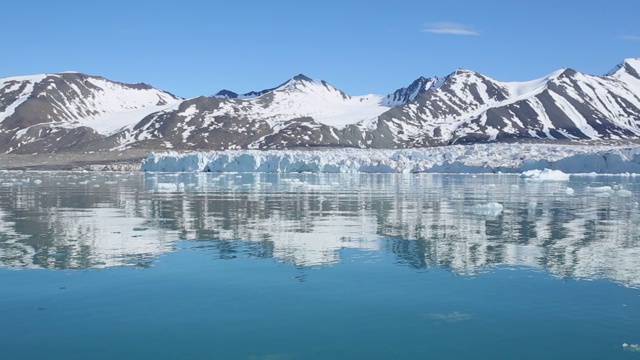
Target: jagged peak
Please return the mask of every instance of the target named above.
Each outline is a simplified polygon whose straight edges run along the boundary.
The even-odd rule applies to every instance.
[[[312,84],[314,83],[326,85],[327,83],[323,81],[319,80],[315,80],[301,73],[292,77],[280,85],[273,89],[279,89],[291,87],[296,87],[296,85],[300,85],[304,86],[308,84]]]
[[[310,82],[314,82],[314,80],[301,73],[291,78],[291,80],[296,81]]]
[[[462,68],[456,68],[450,75],[449,73],[449,77],[457,76],[461,76],[465,75],[470,76],[479,76],[484,77],[483,75],[473,70]]]
[[[381,105],[386,106],[395,106],[404,104],[414,100],[421,94],[434,88],[440,81],[440,79],[436,77],[428,77],[420,76],[409,85],[398,89],[392,93],[385,96],[381,101]]]
[[[575,75],[578,73],[575,69],[569,68],[562,68],[557,72],[557,76],[555,77],[570,77]]]
[[[543,80],[549,82],[549,81],[560,80],[573,77],[579,72],[571,68],[561,68],[539,79],[532,81],[539,81]]]
[[[430,77],[428,78],[424,76],[420,76],[420,77],[413,81],[409,86],[410,87],[416,85],[425,84],[433,81],[439,79],[436,77]]]
[[[296,89],[300,90],[306,88],[310,86],[319,86],[324,88],[330,91],[340,93],[342,98],[350,98],[350,96],[343,92],[326,81],[322,80],[313,79],[303,74],[299,74],[272,90],[285,90]]]
[[[223,89],[214,94],[213,97],[220,98],[224,98],[233,99],[238,98],[239,94],[236,93],[232,91],[225,89]]]
[[[604,75],[607,76],[619,77],[625,74],[630,75],[640,80],[640,58],[626,58],[620,63],[607,73]]]
[[[294,89],[298,89],[298,90],[306,88],[310,85],[318,85],[326,88],[331,91],[335,91],[340,93],[342,97],[349,98],[349,96],[325,81],[313,79],[303,74],[297,74],[286,81],[275,87],[258,91],[251,91],[246,93],[240,94],[227,89],[220,90],[212,97],[226,99],[249,99],[261,97],[261,96],[278,90],[285,91]]]
[[[467,69],[461,68],[456,68],[455,70],[443,78],[442,79],[441,84],[462,81],[467,81],[466,78],[478,78],[489,79],[489,78],[475,71]]]
[[[464,68],[456,68],[453,73],[456,74],[467,74],[465,73],[472,74],[476,74],[476,72],[472,70]]]

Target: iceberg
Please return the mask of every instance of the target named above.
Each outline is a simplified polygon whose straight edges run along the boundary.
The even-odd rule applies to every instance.
[[[591,145],[517,144],[493,144],[458,145],[413,149],[386,150],[372,149],[292,150],[234,150],[203,152],[152,152],[143,160],[141,170],[148,172],[221,172],[298,173],[522,173],[531,171],[532,176],[545,180],[566,180],[568,174],[609,174],[640,173],[640,147]]]
[[[522,177],[526,178],[527,180],[538,181],[566,181],[570,179],[570,175],[558,170],[543,169],[545,170],[528,170],[522,173]]]
[[[478,214],[479,215],[484,215],[495,216],[500,215],[503,211],[504,208],[502,204],[493,202],[492,203],[482,204],[476,204],[474,207],[474,213]]]

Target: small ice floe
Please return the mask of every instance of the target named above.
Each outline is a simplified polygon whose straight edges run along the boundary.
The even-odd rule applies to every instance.
[[[601,186],[599,187],[590,187],[588,188],[590,192],[607,192],[609,193],[614,191],[612,187],[610,186]]]
[[[575,191],[574,190],[573,188],[569,187],[567,187],[566,190],[566,194],[569,195],[573,195]]]
[[[567,181],[570,179],[570,175],[558,170],[545,169],[543,170],[532,170],[526,171],[521,174],[521,177],[525,178],[529,180],[538,181]]]
[[[37,185],[38,185],[42,183],[42,180],[38,179],[37,179],[32,182]]]
[[[453,323],[462,321],[471,320],[472,316],[471,314],[463,313],[456,311],[449,313],[436,313],[426,314],[427,317],[432,319],[450,323]]]
[[[518,191],[520,188],[520,186],[516,184],[513,184],[510,186],[511,190],[516,191]]]
[[[615,191],[615,195],[619,197],[630,197],[633,195],[631,191],[623,189],[622,189]]]
[[[590,187],[589,186],[588,191],[592,193],[597,197],[607,197],[611,195],[616,192],[615,191],[611,186],[601,186],[599,187]]]
[[[503,210],[503,205],[499,203],[491,202],[493,203],[481,204],[476,204],[474,207],[474,213],[478,214],[479,215],[484,215],[495,216],[501,214]]]
[[[633,344],[623,343],[622,346],[624,350],[635,352],[640,352],[640,345],[638,344]]]

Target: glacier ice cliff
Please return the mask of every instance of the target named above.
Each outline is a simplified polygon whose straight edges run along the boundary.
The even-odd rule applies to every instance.
[[[414,149],[390,150],[358,149],[316,150],[311,151],[293,150],[237,150],[181,153],[175,152],[150,153],[142,164],[141,171],[152,172],[216,172],[307,173],[521,173],[526,171],[548,169],[561,171],[565,173],[608,173],[612,174],[633,173],[640,173],[640,147],[618,146],[524,144],[477,144],[464,146],[460,145]]]

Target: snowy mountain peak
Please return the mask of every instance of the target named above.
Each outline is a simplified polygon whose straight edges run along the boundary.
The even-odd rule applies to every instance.
[[[302,74],[299,74],[294,76],[274,89],[274,90],[285,89],[290,89],[295,88],[299,89],[315,85],[319,85],[324,86],[329,84],[321,80],[315,80]]]
[[[410,84],[408,87],[401,88],[392,93],[385,96],[381,101],[382,105],[391,107],[405,104],[414,100],[421,94],[434,88],[439,84],[440,80],[439,78],[435,77],[428,78],[421,76]]]
[[[286,82],[274,89],[274,92],[279,93],[290,94],[293,92],[301,94],[305,94],[305,96],[314,97],[321,99],[333,101],[335,100],[342,101],[350,99],[352,97],[323,80],[316,80],[308,77],[302,74],[298,74]]]
[[[478,73],[472,70],[467,69],[463,68],[456,68],[452,74],[453,75],[477,75]]]
[[[292,76],[292,80],[298,82],[313,82],[314,80],[308,77],[303,74],[299,74],[293,77]]]
[[[259,91],[252,91],[247,93],[241,94],[225,89],[221,90],[212,96],[215,98],[228,99],[251,99],[256,98],[276,90],[283,90],[285,91],[294,89],[298,89],[298,90],[307,88],[313,84],[332,88],[336,91],[339,91],[324,81],[314,80],[302,74],[298,74],[286,81],[275,87],[266,89]]]
[[[249,99],[258,97],[263,95],[273,90],[275,90],[272,88],[259,91],[251,91],[247,93],[241,94],[236,93],[230,90],[224,89],[213,95],[214,98],[231,99]]]
[[[605,76],[610,76],[615,77],[621,79],[630,76],[640,80],[640,58],[628,58],[619,64],[615,66],[612,70],[608,72]]]
[[[415,147],[512,139],[638,139],[640,132],[640,58],[625,59],[607,77],[587,75],[566,67],[532,81],[508,82],[500,81],[471,70],[459,68],[445,77],[419,77],[410,84],[387,95],[350,96],[325,81],[298,74],[276,87],[242,94],[225,89],[210,97],[203,96],[185,101],[144,83],[126,84],[75,72],[22,76],[0,79],[0,152],[32,153],[70,149],[116,149],[131,147],[194,149],[331,147],[360,147],[383,148]]]
[[[552,74],[555,74],[555,78],[573,77],[574,76],[578,73],[577,71],[571,68],[563,68],[558,71],[557,71]]]
[[[32,148],[45,149],[65,146],[64,138],[68,134],[70,143],[77,143],[94,139],[100,135],[108,135],[121,128],[134,124],[147,115],[177,104],[182,99],[162,90],[156,89],[145,83],[128,84],[109,80],[102,77],[75,72],[23,76],[0,79],[0,146],[6,151],[7,146],[13,151]],[[48,145],[35,145],[41,141]]]
[[[239,97],[239,94],[236,93],[232,91],[225,89],[220,90],[220,91],[213,95],[213,97],[220,98],[234,99]]]
[[[454,71],[442,79],[442,85],[456,83],[484,81],[487,80],[491,82],[496,82],[494,80],[474,71],[466,69],[459,68]]]
[[[35,74],[37,75],[32,75],[14,76],[10,77],[0,78],[0,86],[2,86],[9,83],[28,82],[33,83],[41,81],[48,76],[52,75],[50,74]]]

